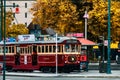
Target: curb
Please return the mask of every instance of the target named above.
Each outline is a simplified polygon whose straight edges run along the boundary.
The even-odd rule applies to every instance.
[[[97,75],[99,76],[95,75],[96,76],[91,75],[77,75],[79,74],[75,75],[73,75],[69,74],[71,75],[67,74],[68,75],[60,74],[57,75],[55,74],[50,75],[49,73],[49,75],[45,74],[47,75],[42,74],[38,75],[39,74],[35,75],[37,74],[32,75],[28,75],[20,74],[6,74],[6,76],[15,76],[28,77],[72,77],[73,79],[73,77],[86,78],[120,78],[120,75],[117,76],[113,75],[103,75],[105,76],[101,75]],[[2,74],[2,76],[3,76],[3,75]]]
[[[38,71],[34,71],[33,73],[25,72],[6,72],[5,75],[8,76],[12,76],[27,77],[50,77],[48,78],[53,77],[68,77],[75,78],[73,77],[84,78],[120,78],[120,71],[118,70],[114,70],[110,73],[112,74],[103,73],[99,73],[99,71],[97,70],[91,70],[87,72],[82,71],[84,72],[78,72],[64,73],[56,73],[58,74],[54,73],[42,73]],[[0,76],[3,76],[3,74],[0,74]]]

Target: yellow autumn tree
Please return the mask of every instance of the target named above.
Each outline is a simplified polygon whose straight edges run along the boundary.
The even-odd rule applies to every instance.
[[[34,19],[33,17],[33,22],[40,25],[42,29],[49,27],[53,28],[55,30],[60,34],[64,34],[70,32],[78,32],[82,31],[80,29],[82,22],[77,19],[79,19],[79,15],[76,9],[76,5],[71,2],[73,1],[69,0],[37,0],[37,3],[33,5],[33,9],[32,7],[31,12],[33,13]]]
[[[29,31],[26,26],[22,24],[20,24],[14,25],[16,24],[12,25],[13,26],[9,27],[8,33],[7,31],[7,37],[14,37],[14,38],[18,36],[19,35],[24,34],[28,34],[28,30]]]
[[[13,13],[11,11],[8,11],[6,12],[6,32],[5,33],[6,33],[6,37],[16,37],[17,35],[20,35],[20,34],[28,34],[28,30],[27,27],[24,24],[18,24],[16,25],[14,24],[12,25],[11,23],[12,23],[12,21],[14,20]],[[4,27],[2,27],[2,37],[4,34],[3,33],[4,33]],[[3,18],[3,21],[4,21],[4,18]],[[3,22],[3,25],[4,25],[4,22]],[[5,16],[3,15],[3,17]]]
[[[6,12],[6,22],[5,20],[6,24],[5,27],[6,25],[6,33],[5,31],[6,35],[9,29],[9,25],[10,27],[11,23],[14,19],[12,15],[12,13],[13,12],[10,11]],[[3,35],[4,32],[4,19],[3,17],[2,19],[3,23],[2,28],[2,37],[4,34]],[[4,15],[2,16],[4,17]]]
[[[98,37],[99,36],[104,35],[106,40],[107,38],[108,32],[107,34],[108,26],[108,2],[104,0],[92,0],[93,4],[93,10],[89,11],[89,19],[88,23],[89,27],[89,33],[90,31],[93,35]],[[120,26],[120,14],[119,16],[120,11],[119,7],[120,3],[120,1],[114,0],[115,1],[111,1],[111,13],[110,11],[111,15],[111,36],[113,41],[120,39],[119,36],[120,38],[120,32],[119,34]]]

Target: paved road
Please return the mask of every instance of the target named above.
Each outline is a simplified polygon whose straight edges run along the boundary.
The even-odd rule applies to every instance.
[[[69,77],[74,78],[72,77],[77,78],[75,77],[80,78],[120,78],[120,70],[115,70],[113,71],[112,69],[111,74],[103,73],[99,73],[99,71],[97,70],[90,70],[87,72],[82,71],[84,72],[78,72],[64,73],[58,73],[57,75],[54,73],[47,73],[35,72],[31,73],[27,72],[6,72],[6,76],[16,76],[21,77],[19,76],[24,77]]]
[[[51,78],[47,77],[20,77],[10,76],[6,76],[6,80],[96,80],[96,78],[75,78],[75,77],[73,78],[69,77],[71,78],[67,77],[49,77]],[[119,78],[97,78],[97,80],[120,80]],[[2,78],[0,79],[1,80],[2,80]]]

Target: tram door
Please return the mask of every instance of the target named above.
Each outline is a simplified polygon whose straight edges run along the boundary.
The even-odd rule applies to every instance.
[[[16,50],[15,61],[15,65],[20,65],[20,47],[18,46],[17,45]]]
[[[32,59],[32,65],[37,65],[37,46],[33,46],[33,50]]]

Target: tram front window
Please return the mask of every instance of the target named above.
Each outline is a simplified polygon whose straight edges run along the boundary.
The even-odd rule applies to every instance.
[[[78,51],[78,46],[76,45],[72,45],[74,44],[70,45],[72,44],[66,44],[65,47],[65,52],[74,52]]]
[[[76,45],[71,45],[71,52],[77,52],[78,50],[78,46]]]
[[[70,46],[71,45],[67,44],[65,46],[65,52],[70,52]]]

